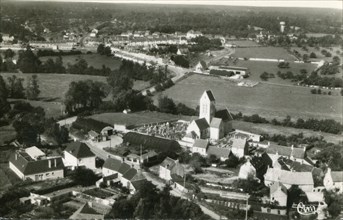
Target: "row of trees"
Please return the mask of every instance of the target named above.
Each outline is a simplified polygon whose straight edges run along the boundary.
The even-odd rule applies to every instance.
[[[121,198],[114,204],[111,211],[104,217],[115,219],[119,218],[132,219],[134,218],[143,219],[208,219],[208,216],[204,215],[202,211],[199,206],[194,203],[181,198],[172,196],[170,193],[171,188],[168,185],[161,191],[156,188],[156,186],[149,182],[144,182],[139,191],[133,196],[127,199]]]
[[[15,74],[7,78],[8,83],[6,83],[2,77],[1,75],[0,78],[0,87],[2,91],[1,93],[3,97],[7,99],[7,98],[18,99],[26,98],[30,100],[35,100],[39,97],[40,92],[37,75],[31,75],[33,76],[27,78],[27,84],[25,89],[24,90],[23,83],[24,79],[22,78],[17,78]]]

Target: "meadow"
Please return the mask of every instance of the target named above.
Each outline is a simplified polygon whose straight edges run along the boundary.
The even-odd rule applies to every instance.
[[[281,47],[252,47],[250,48],[236,48],[234,53],[232,56],[236,57],[245,58],[258,58],[277,59],[283,59],[287,61],[294,61],[297,59],[292,55],[285,49]]]
[[[217,108],[228,108],[231,112],[236,113],[241,112],[248,115],[257,114],[270,119],[273,118],[284,119],[288,114],[294,118],[326,118],[341,121],[341,116],[343,97],[341,96],[314,95],[310,93],[310,88],[290,85],[281,85],[261,83],[252,88],[246,87],[238,87],[235,83],[215,77],[200,75],[195,74],[178,83],[174,86],[161,93],[178,102],[180,102],[194,108],[199,104],[199,100],[204,90],[212,90],[216,99]],[[156,102],[158,96],[154,96]]]
[[[115,57],[102,56],[98,54],[94,53],[95,54],[90,54],[70,55],[62,56],[63,63],[66,68],[68,64],[68,63],[73,64],[77,62],[81,59],[83,59],[87,61],[88,65],[98,69],[102,68],[102,65],[106,65],[105,66],[110,68],[110,69],[114,70],[119,68],[121,64],[121,60],[114,58]],[[56,56],[46,56],[42,57],[38,58],[43,62],[50,58],[54,60],[58,57]]]
[[[317,49],[313,47],[307,47],[308,51],[306,51],[299,47],[291,47],[291,51],[295,50],[299,52],[301,55],[302,57],[305,53],[306,54],[310,55],[313,51],[315,53],[317,58],[311,58],[308,60],[313,61],[319,61],[323,60],[326,61],[331,62],[333,57],[336,56],[341,57],[340,53],[341,54],[343,52],[341,48],[337,46],[329,48],[323,47],[319,47],[321,48]],[[320,52],[323,50],[325,50],[331,53],[333,55],[330,57],[326,57]],[[339,53],[339,54],[337,53],[338,51]]]

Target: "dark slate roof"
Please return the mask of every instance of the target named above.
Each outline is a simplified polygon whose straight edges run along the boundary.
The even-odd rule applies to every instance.
[[[215,101],[215,98],[211,90],[207,90],[205,91],[210,101]]]
[[[86,203],[82,209],[81,208],[80,213],[85,214],[90,214],[101,215],[97,212],[92,208],[87,204],[89,203]]]
[[[77,158],[81,158],[94,157],[95,155],[90,149],[87,145],[87,144],[79,142],[72,142],[67,144],[67,148],[64,150],[66,151],[73,155],[73,156]]]
[[[305,158],[305,153],[304,148],[299,148],[293,147],[293,151],[292,148],[292,147],[276,145],[273,144],[268,147],[266,151],[269,154],[274,154],[278,153],[281,157],[282,156],[290,157],[292,154],[294,158],[303,159]]]
[[[271,167],[272,167],[272,160],[267,153],[264,152],[260,157],[255,156],[255,157],[252,158],[250,162],[251,162],[252,166],[253,165],[257,172],[262,172],[264,174],[267,170],[268,166]]]
[[[204,118],[199,119],[195,120],[195,122],[200,130],[204,130],[210,127],[209,126],[209,125],[206,119]]]
[[[126,134],[125,134],[123,138],[123,142],[125,143],[129,143],[132,145],[137,145],[137,146],[141,145],[145,148],[152,150],[155,150],[158,154],[158,152],[167,151],[177,151],[181,149],[180,144],[176,141],[158,137],[141,134],[134,132],[130,132]]]
[[[142,186],[143,184],[147,182],[147,180],[146,179],[142,179],[140,180],[132,181],[131,183],[136,190],[139,190]]]
[[[170,170],[176,165],[176,161],[168,157],[166,157],[164,161],[159,165],[162,166]]]
[[[121,161],[113,158],[107,158],[103,166],[103,168],[105,168],[116,171],[118,172],[120,167],[122,163]]]
[[[107,176],[103,177],[104,182],[105,181],[112,180],[118,178],[118,173],[114,173],[114,174]]]
[[[223,110],[219,110],[215,112],[215,117],[218,118],[222,119],[224,121],[229,121],[233,120],[233,119],[228,110],[226,109],[221,109]]]
[[[111,124],[102,122],[91,118],[82,118],[78,117],[76,121],[73,123],[73,127],[74,127],[78,129],[83,129],[87,131],[93,130],[94,131],[98,133],[102,133],[101,132],[103,128],[108,126],[112,126]]]
[[[124,163],[122,163],[118,171],[119,173],[124,174],[132,167],[128,164]]]
[[[30,175],[39,173],[52,172],[50,171],[62,170],[64,169],[64,165],[61,157],[51,158],[50,159],[33,160],[27,153],[23,152],[16,152],[11,155],[9,161],[10,162],[21,172],[25,175]],[[51,166],[49,169],[49,160],[51,161]],[[17,159],[15,159],[15,154],[17,154]],[[55,164],[55,160],[56,162],[56,167]]]
[[[137,175],[137,170],[134,168],[130,168],[130,169],[126,171],[123,175],[123,179],[124,178],[128,180],[131,180],[134,176],[135,178],[136,173]]]

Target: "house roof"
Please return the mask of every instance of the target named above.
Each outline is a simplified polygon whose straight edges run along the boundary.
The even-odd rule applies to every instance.
[[[88,135],[92,137],[96,137],[99,136],[99,133],[95,132],[97,131],[91,130],[88,132]]]
[[[130,169],[126,171],[123,175],[123,179],[124,178],[128,180],[130,180],[137,174],[137,170],[134,168],[130,168]]]
[[[118,173],[113,173],[115,174],[112,174],[108,176],[103,177],[104,182],[105,181],[112,180],[118,178]]]
[[[193,147],[201,148],[206,149],[207,149],[208,143],[208,141],[206,140],[200,139],[196,139],[193,145]]]
[[[33,174],[49,172],[58,170],[62,170],[64,169],[64,165],[61,157],[48,158],[44,159],[36,160],[32,159],[26,152],[21,152],[17,151],[10,156],[9,162],[11,162],[19,171],[25,175],[29,175]],[[49,169],[49,162],[51,166],[50,167]]]
[[[280,183],[292,185],[312,185],[314,184],[313,177],[311,172],[295,172],[277,169],[271,168],[269,168],[264,176],[265,180],[272,181],[280,181]]]
[[[163,167],[164,167],[170,170],[176,165],[176,161],[168,157],[166,157],[164,161],[159,165]]]
[[[270,192],[271,194],[275,192],[280,189],[283,193],[287,195],[287,188],[281,183],[277,181],[273,183],[270,187]]]
[[[231,151],[230,148],[224,147],[213,146],[209,146],[208,149],[207,154],[210,155],[214,155],[218,157],[218,158],[223,157],[228,157]]]
[[[67,148],[64,150],[67,152],[74,156],[74,157],[79,158],[95,157],[95,155],[90,149],[87,145],[86,143],[78,142],[67,143]]]
[[[203,93],[207,93],[206,94],[208,97],[210,101],[215,101],[215,98],[211,90],[207,90]],[[200,62],[201,64],[201,61]],[[205,64],[206,66],[206,63]]]
[[[303,159],[305,158],[305,152],[304,148],[299,148],[293,147],[293,150],[292,147],[282,146],[273,144],[269,146],[266,151],[269,154],[274,154],[278,153],[281,156],[286,156],[288,157],[293,156],[294,158]]]
[[[343,182],[343,171],[331,171],[331,174],[333,182]]]
[[[222,119],[224,121],[229,121],[233,120],[232,116],[231,115],[227,109],[221,109],[223,110],[219,110],[215,112],[215,117],[218,118]]]
[[[245,148],[246,144],[246,138],[233,138],[231,139],[232,141],[232,148],[243,149]]]
[[[116,171],[118,172],[120,167],[122,163],[121,161],[113,158],[107,158],[103,166],[103,168],[106,168],[111,170]]]
[[[271,167],[272,165],[272,160],[267,153],[264,152],[260,157],[256,156],[251,159],[251,163],[255,168],[257,172],[266,172],[268,166]]]
[[[26,147],[25,151],[31,158],[35,158],[36,159],[41,156],[45,156],[45,153],[35,146],[27,148]]]
[[[139,179],[141,180],[132,181],[131,183],[136,190],[139,190],[142,186],[143,184],[147,182],[147,180],[145,179]]]
[[[222,123],[222,119],[220,118],[214,118],[216,117],[212,118],[212,120],[210,126],[211,127],[215,128],[219,128],[221,123]]]
[[[242,70],[246,71],[249,69],[245,67],[231,66],[220,66],[220,69],[229,70]]]
[[[177,141],[158,137],[141,134],[134,132],[129,132],[124,135],[123,140],[124,143],[129,143],[132,145],[141,145],[145,148],[147,148],[151,150],[155,150],[156,152],[169,151],[176,151],[180,149],[180,145]]]
[[[122,163],[119,168],[118,172],[122,174],[125,174],[129,169],[130,171],[131,167],[130,165],[126,163]]]
[[[206,119],[205,118],[201,118],[201,119],[194,120],[196,124],[200,130],[204,130],[210,127],[209,126],[209,125]]]
[[[101,215],[97,212],[92,208],[88,205],[88,204],[87,202],[80,211],[80,213],[85,214],[97,214]]]

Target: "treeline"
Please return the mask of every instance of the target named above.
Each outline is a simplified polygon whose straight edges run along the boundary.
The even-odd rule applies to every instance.
[[[176,114],[187,115],[192,116],[197,114],[197,111],[189,107],[182,103],[178,103],[177,106],[174,101],[166,96],[162,97],[159,97],[158,102],[158,111],[165,113]]]
[[[86,60],[84,59],[80,59],[79,61],[74,64],[69,64],[68,62],[68,68],[67,66],[66,72],[70,74],[85,75],[91,75],[104,76],[108,76],[110,73],[111,71],[112,70],[104,65],[103,64],[101,69],[97,69],[92,66],[89,66]]]
[[[212,50],[214,50],[223,49],[222,44],[220,39],[210,39],[206,37],[202,36],[200,36],[190,40],[196,44],[191,45],[189,49],[190,52],[204,52],[211,49]]]
[[[300,129],[307,129],[315,131],[328,132],[326,133],[340,134],[343,130],[343,125],[336,121],[331,119],[323,119],[321,120],[312,118],[308,119],[303,119],[299,118],[294,122],[290,116],[287,116],[284,120],[280,121],[276,119],[275,118],[270,121],[256,114],[249,116],[244,116],[241,112],[237,114],[232,114],[233,118],[236,120],[240,120],[248,122],[257,123],[269,123],[275,125],[287,127],[299,128]]]
[[[74,55],[78,55],[82,54],[82,52],[77,50],[66,51],[62,51],[46,50],[39,50],[37,51],[37,55],[38,57],[47,56],[59,56]]]
[[[177,197],[172,196],[170,193],[171,188],[167,184],[161,191],[157,189],[155,185],[147,181],[142,184],[139,190],[136,194],[129,198],[119,198],[113,206],[110,212],[104,217],[114,219],[120,218],[125,219],[197,219],[202,220],[210,218],[204,214],[199,206],[194,203],[184,199]],[[157,206],[156,201],[159,201]]]

